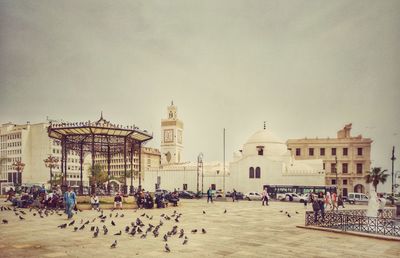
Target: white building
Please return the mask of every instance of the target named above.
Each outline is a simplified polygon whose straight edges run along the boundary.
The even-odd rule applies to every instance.
[[[265,185],[285,185],[308,186],[325,186],[325,180],[322,160],[295,160],[292,156],[285,143],[274,135],[264,127],[264,129],[253,134],[243,146],[243,149],[234,154],[234,159],[230,164],[230,170],[229,185],[239,191],[244,192],[248,192],[252,191],[261,192]]]
[[[50,174],[49,169],[45,165],[44,161],[50,154],[61,159],[61,148],[60,143],[49,138],[47,131],[48,123],[42,123],[32,124],[28,123],[20,125],[9,123],[3,124],[0,128],[0,140],[1,180],[4,185],[13,185],[18,182],[24,184],[47,184],[50,179]],[[67,165],[68,169],[67,179],[70,185],[80,185],[80,169],[79,156],[73,152],[69,152]],[[22,174],[22,179],[17,174],[12,165],[16,161],[20,161],[25,164]],[[86,174],[87,166],[84,166],[83,173],[83,181],[84,185],[88,185],[88,178]],[[54,175],[60,174],[60,164],[52,171]]]

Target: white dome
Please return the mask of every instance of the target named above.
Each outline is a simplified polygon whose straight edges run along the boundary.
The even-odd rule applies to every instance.
[[[258,154],[259,147],[263,147],[263,156],[287,156],[288,152],[286,144],[272,133],[265,129],[256,132],[252,135],[244,145],[243,150],[243,156],[259,155]]]

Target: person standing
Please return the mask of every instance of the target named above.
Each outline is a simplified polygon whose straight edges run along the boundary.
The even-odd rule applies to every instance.
[[[207,202],[208,204],[211,200],[211,203],[213,203],[212,195],[212,191],[210,186],[207,192]]]
[[[237,193],[235,189],[233,189],[232,197],[232,201],[235,202],[236,198],[236,195]]]
[[[337,197],[336,192],[333,192],[331,196],[332,204],[332,212],[336,207],[336,211],[338,209],[337,204]]]
[[[341,192],[338,196],[338,203],[337,208],[338,210],[339,206],[343,206],[341,207],[345,208],[344,205],[343,196],[342,198]]]
[[[324,192],[319,192],[317,200],[318,200],[319,208],[319,209],[321,212],[322,221],[324,221],[324,214],[325,206],[324,199],[326,199],[323,193]]]
[[[68,219],[70,219],[73,217],[72,210],[76,204],[76,195],[75,193],[69,185],[68,190],[64,194],[64,201],[66,208],[66,212],[68,216]]]
[[[264,201],[267,207],[269,205],[268,202],[268,194],[267,187],[265,187],[263,192],[262,195],[262,206],[264,206]]]
[[[386,203],[386,199],[384,198],[382,194],[380,194],[380,198],[378,198],[378,217],[383,218],[384,213],[383,213]]]

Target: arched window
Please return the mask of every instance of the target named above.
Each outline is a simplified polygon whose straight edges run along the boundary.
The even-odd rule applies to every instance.
[[[254,169],[255,168],[251,167],[249,169],[249,178],[254,178]]]
[[[260,178],[261,172],[260,167],[256,167],[255,174],[255,178]]]

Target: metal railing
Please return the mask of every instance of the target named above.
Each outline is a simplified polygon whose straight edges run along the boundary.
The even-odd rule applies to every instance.
[[[352,210],[330,211],[326,211],[323,219],[320,211],[319,210],[316,222],[313,211],[307,211],[305,215],[305,226],[312,226],[336,229],[344,231],[351,231],[390,236],[400,237],[400,221],[395,219],[395,209],[384,209],[382,217],[370,217],[366,216],[366,210]]]

